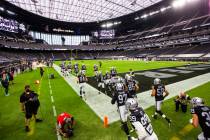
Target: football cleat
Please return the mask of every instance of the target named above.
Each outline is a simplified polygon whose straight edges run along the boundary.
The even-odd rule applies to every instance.
[[[30,130],[28,126],[26,126],[25,129],[26,132],[29,132]]]
[[[166,121],[168,121],[168,125],[170,129],[172,121],[170,119]]]
[[[157,115],[152,115],[152,118],[157,119]]]

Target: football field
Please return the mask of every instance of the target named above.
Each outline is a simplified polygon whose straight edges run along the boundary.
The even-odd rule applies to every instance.
[[[85,103],[56,71],[52,68],[44,68],[45,73],[42,80],[37,69],[31,72],[25,72],[16,76],[14,82],[16,84],[10,86],[9,92],[11,96],[5,97],[1,86],[0,91],[0,140],[57,140],[56,130],[55,126],[56,122],[56,115],[57,115],[63,112],[68,112],[74,116],[76,123],[74,129],[74,136],[69,139],[74,140],[127,140],[126,136],[120,127],[121,123],[118,121],[110,124],[108,128],[103,128],[103,123],[90,107]],[[201,131],[200,129],[195,129],[189,124],[189,120],[191,117],[189,110],[185,114],[181,112],[175,112],[175,107],[173,99],[169,99],[164,102],[163,108],[163,112],[172,119],[172,126],[169,128],[165,120],[161,119],[155,120],[151,119],[154,130],[160,140],[194,140]],[[24,129],[24,114],[20,110],[19,98],[23,91],[26,84],[31,85],[31,89],[38,93],[41,104],[38,115],[44,121],[40,123],[36,123],[32,119],[30,125],[31,131],[27,134]],[[119,73],[123,73],[128,72],[131,67],[135,71],[159,69],[161,68],[182,66],[188,64],[188,62],[166,62],[162,61],[158,62],[128,61],[106,60],[101,60],[102,64],[100,70],[104,72],[108,70],[114,65]],[[192,97],[197,96],[205,99],[206,104],[210,105],[210,96],[209,92],[210,86],[210,82],[186,92]],[[98,64],[100,60],[86,60],[84,61],[73,61],[72,63],[78,62],[80,64],[86,64],[87,68],[87,74],[89,77],[93,76],[93,65]],[[146,109],[146,113],[151,116],[155,108],[151,107]],[[48,75],[52,73],[55,75],[55,79],[49,80]],[[40,80],[40,84],[35,84],[35,80]],[[131,134],[135,137],[135,132]],[[60,62],[55,62],[56,64],[60,64]]]

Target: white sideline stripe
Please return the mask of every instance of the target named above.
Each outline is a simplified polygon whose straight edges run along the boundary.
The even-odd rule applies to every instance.
[[[51,98],[51,102],[54,103],[54,99],[52,95]]]
[[[111,105],[111,98],[108,96],[102,93],[99,96],[98,91],[98,90],[88,84],[86,84],[86,90],[87,88],[86,96],[87,100],[85,101],[90,108],[97,114],[99,118],[103,121],[103,118],[105,115],[108,116],[109,123],[112,123],[116,121],[120,120],[119,114],[118,114],[116,105]],[[166,86],[166,88],[169,92],[170,93],[167,99],[174,97],[180,93],[180,92],[184,92],[204,84],[210,81],[210,73],[208,73],[188,79],[171,84]],[[136,95],[139,102],[139,105],[143,107],[145,109],[150,107],[154,105],[154,98],[149,94],[151,94],[151,90],[140,93]],[[72,87],[75,92],[79,95],[79,86],[76,82],[76,77],[72,75],[65,77],[61,74],[60,67],[55,64],[53,66],[56,71],[62,76],[60,77],[64,77],[65,81]]]
[[[50,90],[50,95],[52,95],[52,90]]]

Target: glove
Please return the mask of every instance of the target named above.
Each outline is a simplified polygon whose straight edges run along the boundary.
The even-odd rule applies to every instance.
[[[190,119],[189,122],[191,125],[193,123],[193,119]]]

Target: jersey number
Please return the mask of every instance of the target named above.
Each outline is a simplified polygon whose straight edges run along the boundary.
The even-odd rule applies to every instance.
[[[118,94],[118,99],[120,104],[124,103],[124,100],[125,102],[127,98],[127,94],[120,94],[119,96]]]
[[[208,127],[210,127],[210,112],[202,112],[202,116],[205,117],[207,118],[205,118],[206,122],[205,122]]]
[[[141,117],[141,124],[144,126],[146,131],[151,135],[152,135],[153,131],[152,125],[149,123],[148,124],[148,120],[145,114],[143,115],[145,116]]]
[[[164,91],[164,88],[158,88],[157,91],[157,96],[162,96]]]

